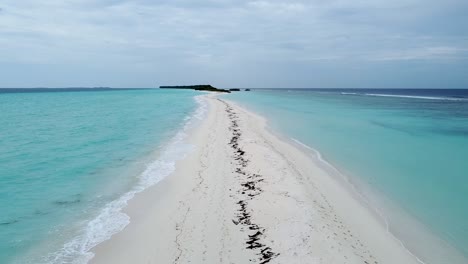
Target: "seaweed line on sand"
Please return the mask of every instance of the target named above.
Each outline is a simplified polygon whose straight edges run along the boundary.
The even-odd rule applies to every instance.
[[[252,221],[252,211],[249,207],[249,201],[253,200],[256,196],[260,195],[264,191],[257,185],[264,181],[263,175],[247,172],[246,168],[250,161],[245,156],[246,152],[239,146],[239,140],[242,134],[238,122],[238,117],[234,110],[229,104],[222,100],[218,99],[221,102],[226,106],[226,112],[228,115],[230,122],[229,130],[233,133],[229,144],[233,151],[234,160],[237,162],[238,167],[236,167],[235,172],[241,181],[240,189],[237,191],[242,198],[237,202],[238,208],[236,218],[231,221],[236,225],[246,226],[249,231],[248,237],[246,241],[246,249],[253,250],[258,257],[256,260],[251,259],[251,261],[257,261],[261,264],[269,263],[271,261],[279,255],[279,253],[275,253],[271,247],[266,244],[265,239],[265,229]]]

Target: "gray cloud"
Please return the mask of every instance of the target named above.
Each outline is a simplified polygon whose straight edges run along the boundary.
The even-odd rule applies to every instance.
[[[119,0],[24,1],[4,0],[0,18],[0,69],[10,74],[0,80],[0,86],[74,86],[79,85],[140,86],[149,87],[159,84],[167,84],[208,82],[219,86],[274,87],[431,87],[445,82],[449,86],[468,87],[468,77],[458,71],[468,67],[468,34],[466,13],[468,9],[467,1],[457,0],[438,1],[406,0],[371,0],[249,1],[213,0],[209,1],[167,0],[154,1],[142,0],[135,1]],[[437,82],[427,76],[446,71]]]

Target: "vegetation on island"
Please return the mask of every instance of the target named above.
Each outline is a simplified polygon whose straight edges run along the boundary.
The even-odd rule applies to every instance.
[[[161,89],[190,89],[200,91],[222,92],[226,93],[230,93],[230,91],[229,90],[221,89],[216,88],[210,85],[190,85],[188,86],[160,86]]]

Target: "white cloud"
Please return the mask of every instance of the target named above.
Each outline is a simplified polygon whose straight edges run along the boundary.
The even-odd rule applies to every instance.
[[[435,1],[407,0],[358,0],[354,1],[340,0],[300,0],[294,1],[270,0],[242,1],[227,0],[195,1],[183,0],[136,1],[124,0],[72,0],[68,1],[46,0],[40,2],[31,0],[3,0],[0,9],[0,65],[19,64],[61,65],[65,68],[69,65],[90,67],[108,77],[113,72],[129,72],[125,77],[129,84],[137,70],[144,75],[142,83],[154,84],[154,73],[162,73],[157,77],[164,83],[189,76],[195,82],[194,76],[209,80],[216,75],[215,81],[224,85],[231,85],[225,81],[234,71],[237,76],[250,76],[244,65],[255,64],[271,73],[272,80],[260,82],[275,84],[276,69],[281,69],[281,74],[288,74],[288,69],[292,72],[303,72],[326,63],[329,70],[333,72],[332,62],[338,67],[352,63],[371,63],[375,61],[386,61],[390,63],[407,60],[417,60],[436,61],[441,59],[466,60],[466,49],[468,45],[468,31],[461,22],[467,22],[463,10],[467,10],[468,4],[460,0]],[[313,86],[309,77],[304,75],[292,86]],[[250,77],[235,85],[246,85],[260,80]],[[121,86],[120,81],[106,80],[110,85]],[[297,69],[289,68],[285,69],[285,65],[294,65]],[[71,78],[71,74],[62,78]]]

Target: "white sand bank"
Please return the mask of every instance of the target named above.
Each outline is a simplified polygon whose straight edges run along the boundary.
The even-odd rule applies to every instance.
[[[419,263],[386,230],[368,209],[346,188],[323,170],[306,154],[294,146],[277,138],[265,129],[265,120],[233,104],[218,100],[215,96],[209,95],[203,98],[209,102],[209,113],[200,126],[194,130],[188,141],[196,147],[185,159],[177,163],[176,171],[161,182],[132,199],[125,211],[131,218],[131,223],[121,232],[94,248],[95,256],[90,263],[268,263],[391,263]]]

